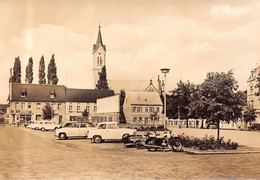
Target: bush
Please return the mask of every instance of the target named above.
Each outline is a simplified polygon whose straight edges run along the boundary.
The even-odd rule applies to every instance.
[[[231,141],[229,138],[227,142],[224,141],[224,137],[221,137],[218,142],[214,137],[215,136],[209,136],[209,138],[207,134],[204,138],[201,139],[196,137],[183,136],[185,134],[177,136],[179,137],[181,142],[184,147],[195,148],[199,149],[200,150],[207,150],[212,149],[210,150],[219,149],[229,150],[232,149],[237,149],[238,145],[236,142],[231,142]]]

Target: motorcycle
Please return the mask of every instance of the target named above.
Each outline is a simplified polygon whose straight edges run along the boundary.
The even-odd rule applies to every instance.
[[[182,149],[182,145],[179,138],[174,136],[171,132],[165,132],[161,137],[159,134],[155,133],[156,134],[148,133],[147,138],[144,145],[148,150],[149,151],[156,151],[157,149],[161,149],[165,150],[167,149],[171,149],[176,152],[180,152]]]

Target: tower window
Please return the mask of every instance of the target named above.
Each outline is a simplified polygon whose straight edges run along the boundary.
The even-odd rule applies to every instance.
[[[97,66],[99,66],[99,56],[97,59]]]
[[[102,66],[102,57],[100,57],[100,66]]]

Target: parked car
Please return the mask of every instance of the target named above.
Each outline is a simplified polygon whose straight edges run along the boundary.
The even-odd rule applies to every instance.
[[[33,129],[38,130],[41,125],[45,122],[47,121],[36,121],[32,124],[31,124],[30,128]]]
[[[50,130],[55,130],[61,127],[62,126],[58,125],[51,121],[45,121],[45,122],[39,125],[39,129],[43,131]]]
[[[87,131],[87,138],[89,138],[94,142],[99,143],[103,141],[104,140],[123,140],[127,138],[132,135],[136,134],[136,129],[123,128],[119,128],[117,123],[115,122],[101,122],[103,123],[99,123],[96,128],[91,129]]]
[[[95,128],[95,125],[93,123],[89,122],[70,122],[66,124],[64,124],[65,126],[61,128],[55,130],[55,136],[62,140],[64,140],[73,137],[75,138],[82,137],[80,138],[85,137],[86,139],[86,132],[90,129]]]
[[[252,130],[260,130],[260,124],[253,124],[247,129]]]
[[[28,122],[30,123],[25,127],[28,128],[32,128],[32,125],[36,123],[38,121],[33,120]]]

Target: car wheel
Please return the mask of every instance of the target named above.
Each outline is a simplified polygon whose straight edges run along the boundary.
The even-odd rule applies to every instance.
[[[63,140],[67,139],[67,137],[65,133],[60,133],[59,135],[59,139]]]
[[[102,141],[102,140],[101,136],[94,136],[93,140],[94,140],[95,143],[101,143]]]
[[[122,140],[125,140],[129,138],[131,136],[129,134],[125,134],[122,136]]]
[[[44,126],[42,129],[41,127],[41,131],[45,131],[45,130]]]
[[[182,145],[180,141],[178,140],[174,140],[172,147],[173,151],[178,152],[180,152],[182,149]]]

